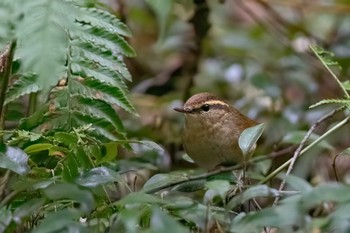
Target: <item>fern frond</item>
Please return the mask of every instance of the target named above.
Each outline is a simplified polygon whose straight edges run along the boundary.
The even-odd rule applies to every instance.
[[[105,119],[113,123],[113,124],[117,129],[119,134],[124,135],[125,130],[123,126],[122,122],[118,115],[112,107],[107,103],[102,100],[98,100],[79,96],[74,97],[79,104],[79,109],[80,111],[85,113],[88,115],[90,115],[101,118],[101,119]]]
[[[101,135],[109,139],[110,140],[116,140],[119,138],[113,133],[115,133],[114,128],[115,128],[112,123],[102,118],[98,118],[90,115],[84,114],[82,112],[74,111],[72,115],[79,125],[90,124],[91,122],[96,132]]]
[[[96,9],[90,9],[78,7],[71,0],[37,0],[33,1],[25,1],[23,12],[23,22],[18,26],[17,35],[20,44],[18,54],[21,60],[21,70],[32,71],[35,75],[17,80],[8,91],[6,104],[24,95],[40,91],[50,94],[50,100],[39,107],[34,114],[22,120],[20,125],[21,129],[51,133],[51,130],[70,130],[92,122],[97,130],[90,132],[96,136],[100,135],[104,138],[110,140],[125,139],[125,132],[121,120],[112,105],[116,105],[128,112],[137,115],[135,110],[127,97],[128,91],[125,81],[131,81],[131,76],[121,57],[135,55],[134,51],[123,37],[132,35],[126,26],[110,13]],[[67,80],[58,86],[54,87],[60,80]],[[49,92],[48,87],[52,88]]]
[[[326,100],[322,100],[317,103],[310,106],[309,108],[312,108],[317,107],[321,105],[328,104],[340,104],[348,106],[350,105],[350,99],[324,99]]]
[[[104,48],[114,52],[116,56],[117,55],[122,55],[130,57],[135,56],[135,52],[122,37],[116,34],[112,34],[100,28],[96,28],[88,26],[84,25],[86,26],[81,26],[84,28],[83,31],[78,31],[70,32],[70,36],[74,39],[78,39],[84,41],[95,44],[96,46]]]
[[[37,84],[36,80],[36,76],[34,74],[31,74],[27,75],[20,75],[19,79],[15,81],[13,85],[11,85],[6,94],[5,104],[7,104],[20,97],[31,93],[37,92],[41,90],[41,87]]]
[[[117,72],[114,72],[107,69],[96,66],[94,68],[93,63],[92,63],[88,61],[82,61],[77,61],[71,65],[71,68],[72,74],[83,77],[87,77],[100,80],[102,82],[103,82],[116,86],[122,90],[126,95],[127,91],[127,87],[123,80],[120,77]]]
[[[124,23],[123,23],[113,15],[108,12],[94,8],[82,8],[82,11],[86,11],[87,14],[82,15],[79,17],[77,17],[77,21],[82,24],[86,24],[99,28],[103,28],[107,31],[113,34],[118,34],[123,36],[130,37],[131,33]]]
[[[125,80],[131,81],[131,76],[125,65],[121,59],[120,59],[116,56],[114,56],[112,51],[104,49],[105,48],[96,48],[96,45],[94,45],[87,41],[85,42],[74,40],[75,41],[71,41],[72,48],[72,52],[73,54],[77,54],[85,60],[92,61],[99,64],[100,66],[105,67],[116,72],[122,76]]]
[[[37,83],[38,85],[46,88],[57,83],[65,71],[65,63],[67,51],[68,39],[65,26],[63,27],[62,22],[69,24],[65,18],[61,13],[61,9],[65,2],[60,0],[38,0],[34,1],[24,1],[24,18],[18,26],[17,33],[17,37],[19,41],[18,51],[17,51],[22,60],[23,69],[32,71],[37,74]]]
[[[92,98],[99,99],[103,100],[110,104],[115,104],[119,106],[128,112],[134,115],[137,115],[135,110],[124,93],[119,87],[111,86],[96,79],[88,78],[84,78],[82,81],[74,80],[74,84],[72,87],[75,93],[78,93],[84,96],[87,96]]]

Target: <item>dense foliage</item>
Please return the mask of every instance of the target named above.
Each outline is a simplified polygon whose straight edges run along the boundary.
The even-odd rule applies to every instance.
[[[349,11],[349,5],[343,1],[329,1],[328,5],[315,1],[306,6],[290,1],[271,4],[264,1],[149,0],[145,1],[43,0],[0,0],[0,125],[1,129],[0,158],[0,232],[168,232],[349,232],[350,206],[348,172],[350,167],[348,135],[349,81],[342,80],[349,76],[348,17],[336,14]],[[222,96],[252,118],[264,123],[245,131],[240,137],[240,148],[247,154],[258,140],[258,147],[244,174],[240,164],[208,172],[196,167],[182,149],[180,137],[183,117],[172,110],[191,95],[201,91],[210,91]]]

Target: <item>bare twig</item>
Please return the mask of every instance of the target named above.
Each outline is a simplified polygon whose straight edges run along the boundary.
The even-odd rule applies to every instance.
[[[293,151],[295,151],[296,147],[296,145],[291,145],[291,146],[284,148],[278,151],[275,151],[269,154],[269,157],[274,158],[290,153]]]
[[[335,176],[337,182],[339,182],[338,175],[336,169],[336,161],[337,157],[341,154],[337,154],[334,158],[333,161],[332,166]]]
[[[7,170],[4,175],[0,181],[0,198],[2,198],[5,192],[8,180],[9,180],[11,172],[10,170]]]
[[[146,193],[153,193],[182,184],[187,182],[199,180],[208,178],[208,177],[219,174],[225,172],[242,169],[246,166],[252,165],[259,162],[269,159],[278,157],[290,152],[294,147],[293,145],[292,147],[288,147],[283,149],[279,151],[273,152],[269,154],[261,156],[255,157],[254,157],[244,165],[245,164],[240,164],[232,166],[226,167],[220,167],[220,168],[210,172],[205,173],[198,175],[185,177],[183,180],[172,182],[146,191]]]
[[[219,174],[225,172],[242,169],[246,166],[243,164],[237,164],[237,165],[225,167],[220,167],[217,169],[210,172],[205,173],[197,175],[185,177],[181,180],[173,182],[145,191],[147,193],[154,193],[160,191],[164,189],[170,188],[187,182],[205,179],[211,176]],[[247,165],[256,163],[257,162],[265,160],[270,158],[267,156],[261,156],[251,159],[247,164]]]
[[[11,43],[6,46],[4,50],[0,52],[0,125],[1,129],[3,129],[5,116],[5,109],[3,105],[5,101],[5,98],[6,92],[11,75],[12,69],[12,63],[16,45],[16,40],[13,40]]]
[[[286,179],[293,169],[294,167],[294,165],[297,159],[300,155],[305,144],[310,136],[319,125],[323,122],[332,117],[338,112],[345,109],[345,107],[343,106],[330,112],[322,117],[318,120],[312,125],[307,133],[304,137],[299,146],[296,150],[293,156],[289,161],[289,166],[284,178],[281,183],[279,187],[279,191],[282,191],[284,188],[286,183]],[[274,202],[273,205],[277,205],[278,201],[279,201],[280,197],[276,197]]]

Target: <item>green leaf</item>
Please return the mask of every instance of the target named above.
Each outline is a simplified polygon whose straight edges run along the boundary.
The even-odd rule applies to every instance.
[[[237,216],[231,223],[230,232],[234,233],[249,232],[260,232],[265,227],[275,227],[280,228],[281,232],[292,232],[295,228],[300,226],[304,222],[301,215],[301,210],[300,212],[299,207],[296,203],[292,203],[287,205],[286,204],[271,208],[264,209],[258,212],[252,212],[247,214],[243,216]]]
[[[64,1],[55,0],[47,1],[40,1],[30,2],[26,1],[21,9],[24,9],[24,20],[20,21],[23,22],[18,26],[17,35],[19,41],[18,54],[22,59],[24,69],[32,71],[37,75],[36,83],[43,88],[48,88],[58,82],[65,70],[65,62],[67,50],[68,40],[67,34],[62,24],[62,18],[65,18],[58,9],[61,9]]]
[[[132,36],[130,31],[124,23],[119,20],[116,16],[106,11],[100,9],[94,8],[83,8],[80,10],[88,12],[86,13],[88,14],[81,15],[82,18],[77,18],[78,21],[82,21],[91,25],[99,28],[103,28],[111,33],[115,34],[119,34],[128,37]]]
[[[67,158],[64,160],[62,174],[63,179],[68,182],[73,182],[79,175],[79,170],[80,168],[78,162],[75,157],[71,154],[65,157]]]
[[[124,81],[121,77],[117,70],[114,70],[109,67],[96,67],[96,63],[100,65],[102,64],[101,58],[92,55],[90,56],[86,56],[86,51],[84,54],[85,56],[79,60],[74,59],[72,60],[71,71],[74,75],[82,77],[87,78],[97,79],[109,85],[115,86],[119,88],[121,92],[123,92],[125,96],[127,92],[127,87]],[[89,60],[93,59],[95,60],[89,61]],[[115,69],[119,69],[119,67]]]
[[[350,81],[349,80],[345,80],[347,81],[342,82],[343,87],[347,90],[350,91]]]
[[[109,162],[113,160],[117,157],[118,151],[118,149],[119,143],[113,142],[103,144],[104,148],[105,146],[106,152],[106,153],[99,162],[99,164],[105,163]]]
[[[225,200],[226,196],[228,192],[233,186],[228,181],[224,180],[213,180],[215,181],[210,181],[205,184],[205,185],[208,189],[205,195],[205,198],[206,200],[211,202],[216,196],[219,196],[221,200]]]
[[[334,58],[334,53],[331,52],[323,49],[323,48],[315,44],[314,45],[310,45],[310,47],[319,57],[324,63],[325,65],[330,66],[336,66],[340,68],[339,64]]]
[[[89,156],[91,155],[85,151],[87,149],[85,145],[81,145],[83,146],[78,146],[74,148],[74,154],[77,161],[78,161],[79,167],[80,168],[84,170],[86,170],[91,169],[93,165],[90,160]]]
[[[12,171],[20,175],[25,175],[29,172],[28,159],[28,155],[22,150],[18,148],[12,147],[7,147],[6,153],[0,153],[0,167],[11,170]]]
[[[201,179],[203,180],[197,180],[185,182],[181,184],[174,186],[176,187],[171,188],[172,191],[185,192],[192,192],[197,191],[203,189],[204,189],[206,183],[205,179]]]
[[[4,207],[0,209],[0,232],[5,232],[5,230],[10,224],[12,220],[12,214],[11,210],[7,209]]]
[[[121,176],[116,172],[106,167],[97,167],[83,173],[80,177],[76,179],[76,183],[82,186],[87,187],[97,187],[97,186],[113,182],[123,182],[123,180]]]
[[[77,136],[73,134],[69,133],[61,132],[56,132],[54,135],[55,140],[56,140],[61,143],[62,143],[67,146],[70,147],[76,144],[77,144],[78,140]]]
[[[86,114],[90,114],[100,118],[103,118],[113,123],[119,134],[124,135],[125,131],[121,120],[116,112],[112,107],[112,106],[102,100],[87,98],[80,96],[77,99],[81,105],[80,109],[81,111],[85,111]]]
[[[315,188],[310,192],[306,193],[301,199],[301,201],[303,204],[303,208],[307,209],[307,210],[312,208],[321,203],[327,201],[333,201],[341,204],[344,203],[349,203],[350,201],[350,196],[348,195],[350,192],[350,187],[348,186],[337,183],[327,183],[319,186]]]
[[[97,78],[96,75],[99,77],[99,73],[107,77],[101,79],[119,87],[126,90],[127,88],[124,82],[124,80],[132,81],[131,75],[128,70],[124,62],[119,58],[115,56],[114,52],[107,49],[103,47],[98,47],[94,44],[88,41],[73,40],[71,41],[72,47],[72,53],[77,55],[72,57],[73,61],[73,65],[76,66],[73,70],[73,73],[80,72],[84,73],[83,77],[87,76]],[[97,63],[100,67],[98,69],[96,66]],[[93,71],[97,68],[96,72]]]
[[[162,147],[158,144],[152,141],[142,140],[140,141],[130,141],[130,143],[136,143],[141,144],[155,151],[160,154],[163,154],[165,151],[163,147]]]
[[[187,176],[179,174],[155,174],[157,175],[152,176],[144,185],[142,190],[146,192],[153,189],[166,185],[172,183],[185,180],[189,179],[187,177]]]
[[[317,107],[321,105],[328,104],[336,104],[347,105],[345,106],[350,105],[350,100],[348,99],[325,99],[320,101],[315,104],[312,105],[308,108],[313,108]]]
[[[44,194],[49,198],[53,200],[66,199],[73,200],[79,203],[80,203],[80,210],[85,213],[87,213],[91,212],[94,207],[95,203],[94,198],[90,191],[86,190],[80,189],[76,185],[69,183],[65,183],[61,184],[54,184],[43,190]]]
[[[42,207],[45,202],[46,201],[42,198],[35,198],[27,201],[22,205],[16,209],[15,210],[13,213],[13,220],[18,224],[20,224],[21,223],[23,218],[31,216],[31,215],[36,213],[40,207]]]
[[[218,212],[212,210],[217,207],[202,205],[204,204],[195,204],[197,205],[193,205],[189,208],[183,209],[176,211],[176,215],[180,216],[181,218],[192,225],[193,223],[201,232],[205,232],[205,229],[208,229],[208,221],[210,222],[214,220],[215,222],[214,218],[218,216],[220,212],[224,213],[226,211],[223,209],[218,209]],[[224,219],[222,217],[220,221]],[[217,214],[212,214],[215,213]]]
[[[45,233],[64,232],[68,232],[68,227],[72,224],[80,217],[80,212],[75,209],[71,208],[67,208],[62,210],[58,210],[57,212],[49,213],[39,224],[31,233]]]
[[[38,84],[36,78],[36,76],[32,74],[28,74],[30,75],[23,75],[19,76],[19,79],[15,81],[13,85],[10,86],[6,94],[5,104],[7,104],[20,97],[28,94],[37,92],[41,90],[42,89]]]
[[[83,30],[77,33],[76,31],[71,31],[70,34],[73,39],[79,39],[83,41],[87,41],[87,42],[96,44],[97,47],[103,47],[111,51],[114,51],[121,55],[131,57],[135,56],[135,52],[125,40],[125,39],[118,35],[119,34],[114,34],[109,32],[102,28],[93,27],[86,25],[82,25],[80,26],[84,29]]]
[[[313,188],[311,184],[310,184],[305,180],[301,178],[294,175],[289,174],[285,179],[286,179],[286,182],[291,189],[296,191],[307,192],[311,191]],[[284,174],[280,174],[277,176],[281,179],[285,178],[284,177]]]
[[[93,123],[93,127],[96,132],[101,135],[113,141],[119,138],[116,136],[118,135],[116,129],[112,123],[107,120],[103,118],[98,118],[91,115],[88,115],[81,112],[75,111],[71,113],[71,115],[78,124],[79,125],[84,125],[88,124]]]
[[[48,143],[36,143],[38,144],[34,144],[29,146],[24,149],[24,152],[28,153],[26,154],[31,154],[43,151],[48,150],[55,145]]]
[[[250,155],[254,149],[257,141],[260,137],[261,136],[265,126],[264,125],[263,123],[262,123],[255,126],[245,129],[240,136],[238,141],[240,149],[241,149],[244,156],[245,157]]]
[[[92,93],[88,96],[93,97],[99,95],[101,99],[111,104],[115,104],[119,106],[128,112],[132,114],[137,115],[135,110],[127,98],[127,97],[123,91],[117,87],[109,85],[100,81],[96,79],[87,78],[83,78],[85,79],[81,81],[81,83],[77,81],[76,80],[72,86],[73,91],[82,95],[82,96],[86,96],[89,92]]]
[[[117,202],[118,205],[122,205],[123,206],[129,204],[158,204],[163,203],[163,200],[155,196],[151,195],[141,192],[135,192],[129,194]]]
[[[229,203],[227,205],[227,209],[232,209],[238,206],[239,205],[244,203],[249,200],[253,198],[264,197],[275,197],[280,195],[278,191],[279,190],[272,189],[265,185],[255,185],[257,186],[252,186],[252,187],[239,194],[231,199]]]
[[[180,233],[188,233],[189,231],[188,229],[183,226],[177,221],[176,220],[157,208],[154,208],[152,212],[153,212],[151,219],[150,225],[150,229],[148,231],[149,233],[153,232]]]
[[[182,210],[187,210],[191,207],[192,207],[197,204],[196,203],[192,198],[184,196],[176,195],[178,196],[172,196],[167,198],[167,202],[163,207],[168,210],[179,210],[184,209]]]

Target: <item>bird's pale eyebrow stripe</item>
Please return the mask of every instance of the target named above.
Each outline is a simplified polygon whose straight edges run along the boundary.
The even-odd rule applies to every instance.
[[[207,101],[203,104],[214,105],[219,105],[230,106],[228,104],[222,101],[218,100],[210,100],[208,101]]]

